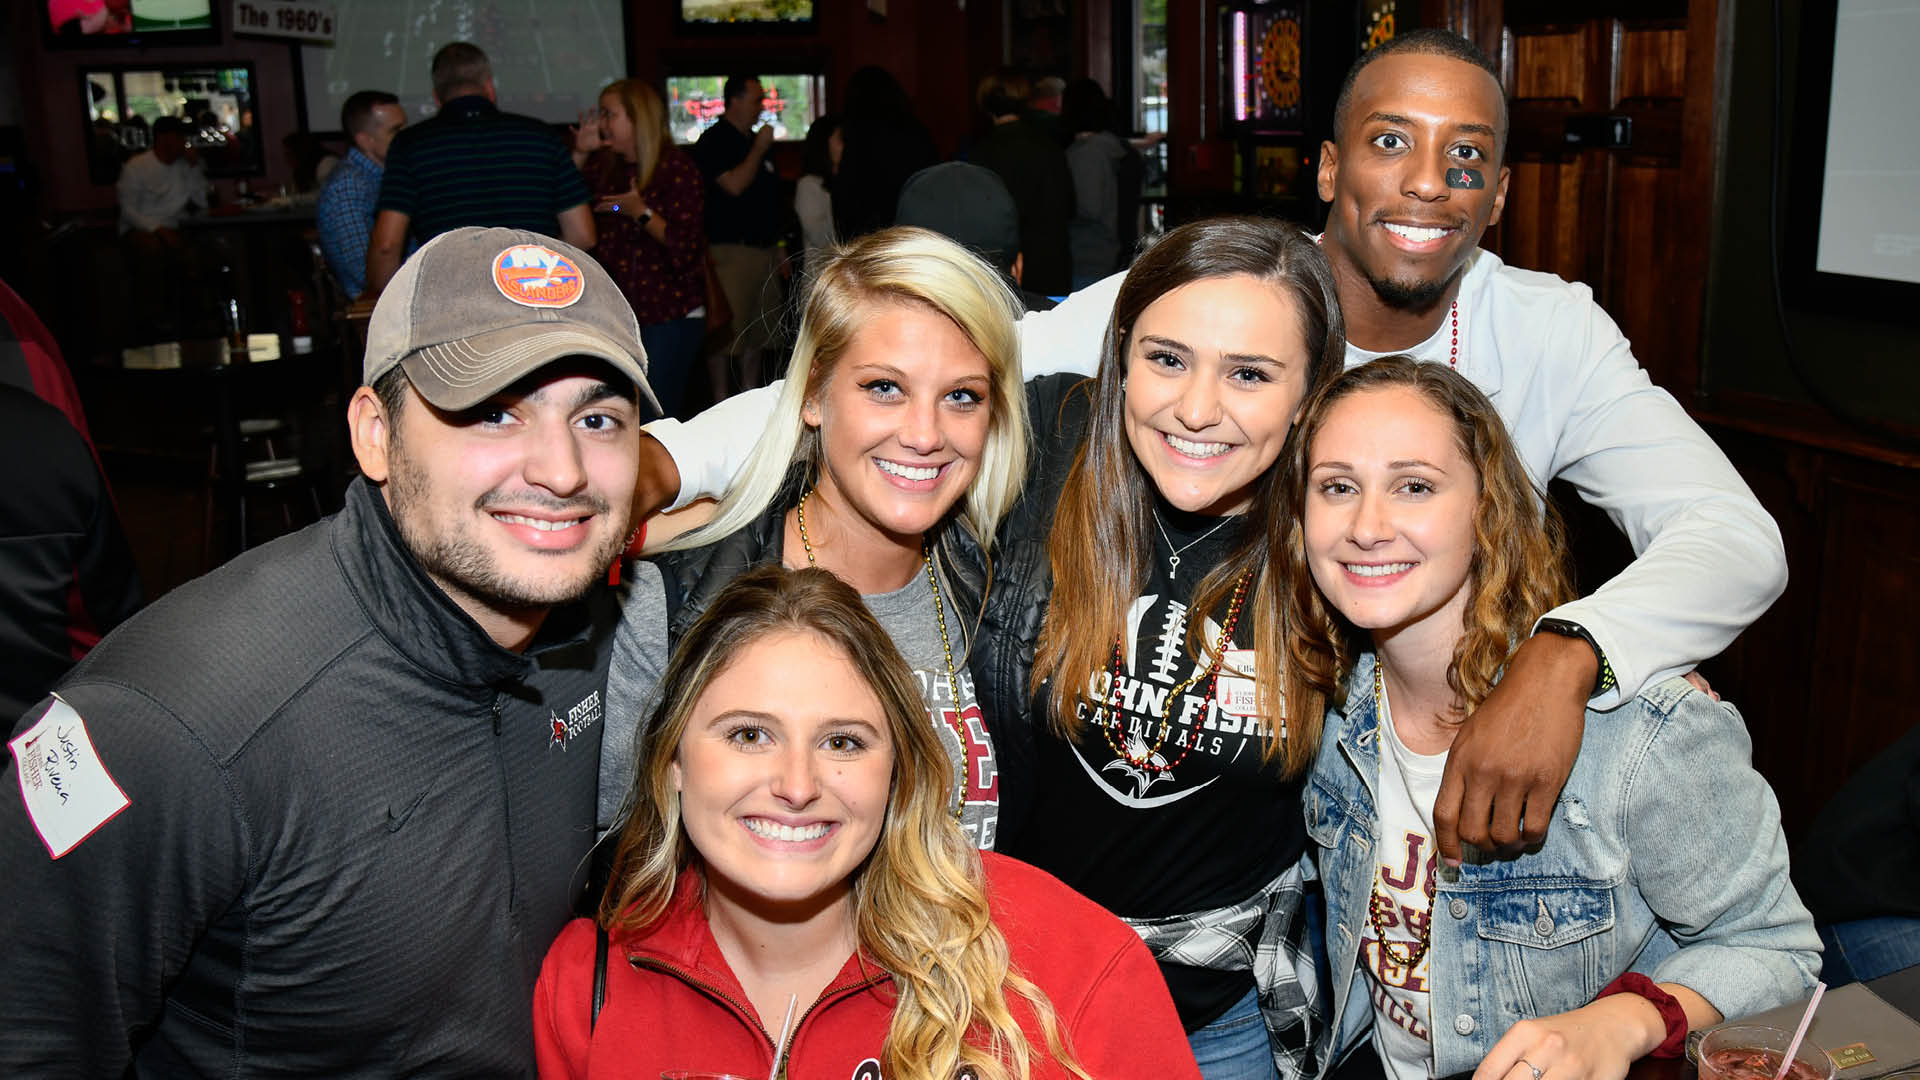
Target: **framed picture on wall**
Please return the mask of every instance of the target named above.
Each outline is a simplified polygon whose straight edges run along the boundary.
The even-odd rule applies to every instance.
[[[51,47],[96,49],[121,45],[139,47],[177,45],[216,44],[220,39],[214,11],[214,0],[26,0],[39,6],[45,38]]]

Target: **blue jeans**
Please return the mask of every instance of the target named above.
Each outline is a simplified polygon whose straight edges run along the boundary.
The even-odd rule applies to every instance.
[[[1824,948],[1823,978],[1831,988],[1855,981],[1869,981],[1920,963],[1920,919],[1886,916],[1819,925],[1818,929]]]
[[[1279,1075],[1274,1065],[1263,1015],[1259,1009],[1257,991],[1250,992],[1207,1026],[1188,1035],[1189,1041],[1204,1080],[1278,1080]]]
[[[687,376],[696,358],[705,331],[706,321],[704,317],[690,317],[642,327],[640,331],[641,341],[648,353],[648,382],[660,404],[665,416],[676,416],[681,408]]]

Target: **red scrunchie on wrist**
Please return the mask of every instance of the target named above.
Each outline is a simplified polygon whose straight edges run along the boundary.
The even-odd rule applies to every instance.
[[[1643,997],[1656,1007],[1665,1025],[1666,1036],[1663,1042],[1650,1053],[1652,1058],[1673,1059],[1682,1056],[1689,1030],[1689,1025],[1682,1006],[1671,994],[1662,989],[1644,974],[1628,972],[1618,977],[1596,996],[1596,1001],[1617,993],[1632,993]]]

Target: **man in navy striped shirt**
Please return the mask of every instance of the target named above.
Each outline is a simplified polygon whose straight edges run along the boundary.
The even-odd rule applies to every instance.
[[[432,64],[433,93],[440,110],[434,117],[397,133],[389,149],[366,264],[368,293],[378,294],[399,267],[410,231],[417,245],[441,233],[462,226],[518,228],[558,237],[583,250],[592,247],[596,239],[587,186],[559,135],[536,119],[498,110],[490,64],[484,52],[470,43],[454,42],[437,51]]]

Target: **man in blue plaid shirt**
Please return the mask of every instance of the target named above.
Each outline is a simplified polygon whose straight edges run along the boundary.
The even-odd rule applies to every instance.
[[[365,89],[350,96],[342,106],[342,127],[354,144],[344,161],[330,175],[318,198],[316,225],[323,253],[330,269],[348,297],[356,297],[366,290],[365,261],[388,148],[395,133],[405,124],[406,117],[394,94]]]

